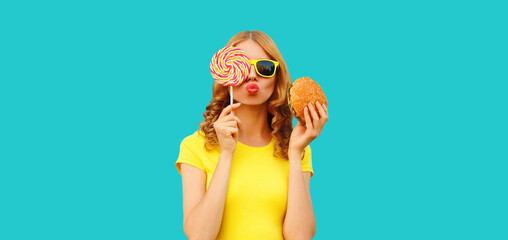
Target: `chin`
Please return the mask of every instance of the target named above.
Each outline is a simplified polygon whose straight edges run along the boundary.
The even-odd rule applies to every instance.
[[[249,95],[247,96],[241,96],[243,97],[236,99],[235,97],[235,101],[240,102],[244,105],[261,105],[266,104],[269,98],[270,97],[263,96]]]
[[[266,104],[268,102],[266,101],[258,101],[249,100],[245,101],[238,101],[240,102],[244,105],[248,105],[253,106]]]

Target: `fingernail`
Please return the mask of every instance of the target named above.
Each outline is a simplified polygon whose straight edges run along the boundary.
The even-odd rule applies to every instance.
[[[316,101],[316,105],[320,104],[319,101]]]

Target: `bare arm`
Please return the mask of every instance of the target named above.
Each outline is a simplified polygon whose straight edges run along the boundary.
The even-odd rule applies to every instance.
[[[234,114],[230,114],[233,110],[238,108],[241,104],[237,103],[224,108],[221,114],[216,122],[214,122],[214,126],[221,149],[219,160],[215,168],[214,173],[207,191],[205,191],[206,175],[202,170],[192,166],[182,164],[182,179],[184,218],[184,231],[189,240],[200,240],[215,239],[219,232],[222,220],[225,202],[229,184],[231,165],[238,138],[238,128],[241,122]]]
[[[185,164],[181,165],[182,173],[183,204],[184,216],[184,231],[189,240],[215,239],[219,231],[222,219],[226,196],[228,189],[232,154],[222,153],[209,186],[208,191],[205,191],[206,175],[203,171],[193,166]]]
[[[285,239],[289,240],[308,239],[312,239],[316,232],[316,225],[309,188],[310,182],[310,172],[302,172],[301,162],[300,160],[301,154],[296,153],[289,156],[290,160],[289,175],[288,197],[287,210],[283,225],[283,234]]]
[[[289,240],[308,239],[312,239],[316,232],[316,225],[309,188],[310,182],[310,172],[302,173],[301,158],[304,148],[312,141],[319,136],[324,126],[328,119],[328,111],[326,106],[315,101],[315,107],[312,102],[304,109],[305,125],[299,121],[291,134],[290,143],[288,151],[289,163],[289,175],[288,198],[286,216],[283,225],[283,234],[285,238]]]

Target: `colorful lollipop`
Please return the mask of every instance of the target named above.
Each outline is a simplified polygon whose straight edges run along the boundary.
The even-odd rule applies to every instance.
[[[247,77],[249,73],[250,67],[250,62],[246,54],[240,48],[229,46],[222,49],[215,53],[211,61],[210,65],[210,69],[212,76],[216,82],[224,86],[230,86],[230,97],[231,105],[233,102],[233,95],[232,86],[236,86],[242,83]]]

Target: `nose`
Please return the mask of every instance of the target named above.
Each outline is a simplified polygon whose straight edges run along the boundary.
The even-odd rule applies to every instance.
[[[255,67],[252,63],[250,66],[249,76],[248,74],[247,81],[256,80],[257,80],[257,74],[255,68]]]

